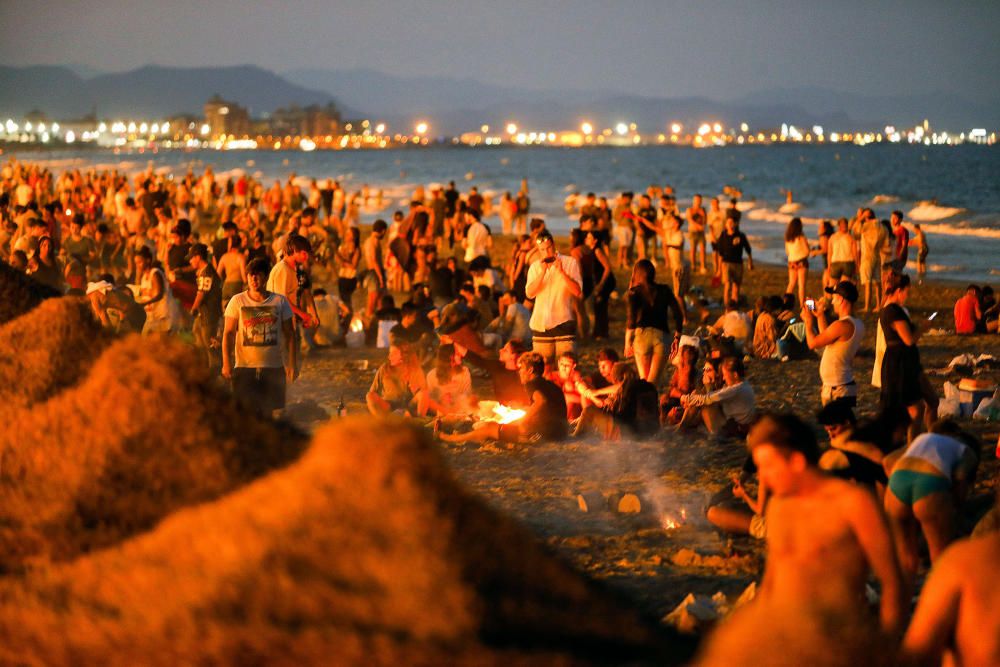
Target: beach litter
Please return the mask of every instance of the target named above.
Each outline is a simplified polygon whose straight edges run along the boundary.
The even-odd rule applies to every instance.
[[[711,596],[689,593],[675,609],[662,618],[662,622],[673,627],[682,633],[693,634],[700,633],[708,629],[720,619],[725,617],[754,599],[756,595],[756,583],[752,581],[736,600],[730,603],[728,598],[720,591]]]

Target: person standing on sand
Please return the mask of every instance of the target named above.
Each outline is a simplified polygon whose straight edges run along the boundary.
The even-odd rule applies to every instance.
[[[889,237],[885,228],[870,209],[864,208],[861,213],[859,228],[860,246],[860,265],[859,276],[864,296],[864,312],[871,310],[878,311],[881,297],[881,270],[883,249],[888,245]],[[874,299],[869,298],[874,295]]]
[[[846,218],[841,217],[837,223],[837,231],[829,238],[828,245],[829,260],[828,264],[829,268],[828,273],[830,282],[835,285],[842,280],[854,281],[857,271],[858,251],[857,242],[849,230],[849,225]]]
[[[297,377],[296,368],[297,349],[293,327],[293,315],[289,302],[284,296],[265,290],[268,268],[266,262],[258,259],[251,262],[247,269],[248,289],[234,296],[226,306],[222,353],[222,376],[231,381],[234,394],[238,400],[266,415],[284,408],[286,399],[286,385]]]
[[[363,285],[367,291],[366,316],[370,319],[374,314],[380,297],[386,288],[387,283],[381,243],[387,232],[388,226],[384,220],[378,219],[373,223],[371,233],[362,246],[362,253],[365,261],[366,269]]]
[[[929,250],[925,234],[921,228],[920,224],[913,224],[914,231],[913,237],[909,242],[909,246],[916,246],[917,252],[917,267],[918,285],[922,284],[926,271],[926,260]]]
[[[823,353],[819,369],[822,382],[821,401],[824,406],[836,402],[852,407],[857,406],[857,386],[853,376],[853,362],[861,343],[864,332],[863,322],[853,316],[853,307],[858,298],[857,290],[853,283],[845,280],[838,283],[836,287],[824,290],[831,295],[831,301],[837,320],[827,323],[824,300],[816,304],[816,313],[810,308],[803,307],[800,316],[804,322],[808,348],[813,350],[823,348]],[[818,331],[813,325],[818,322]]]
[[[671,288],[655,281],[656,273],[654,265],[648,259],[639,259],[634,266],[627,296],[627,309],[624,354],[626,358],[634,356],[639,378],[656,385],[668,357],[669,345],[666,338],[670,330],[668,315],[672,313],[677,335],[681,334],[686,315],[682,302],[678,301]]]
[[[699,274],[705,274],[707,270],[706,265],[706,229],[707,215],[702,205],[702,194],[693,194],[692,204],[684,214],[689,224],[688,233],[690,241],[690,260],[692,271],[697,265]]]
[[[764,414],[750,429],[747,442],[762,485],[770,491],[771,499],[766,508],[767,550],[766,566],[759,594],[753,605],[779,605],[809,614],[829,615],[833,618],[856,617],[866,612],[864,593],[869,571],[873,571],[881,585],[880,622],[882,631],[894,635],[901,630],[906,608],[903,582],[887,520],[874,495],[866,488],[826,475],[817,466],[820,453],[812,428],[793,414]]]
[[[721,281],[721,260],[717,248],[718,240],[725,228],[726,213],[720,208],[720,202],[718,197],[713,197],[710,203],[710,208],[707,214],[707,228],[709,240],[712,252],[713,272],[713,277],[718,277]]]
[[[747,258],[747,269],[753,271],[753,262],[751,249],[746,236],[739,230],[737,217],[728,216],[726,220],[725,229],[718,242],[719,253],[722,259],[722,270],[723,292],[722,299],[724,303],[730,302],[739,303],[740,287],[743,277],[743,253],[746,252]]]
[[[632,208],[633,192],[622,192],[612,212],[612,220],[614,224],[614,230],[615,238],[618,244],[617,257],[617,268],[622,270],[631,264],[631,256],[635,238],[635,223]]]
[[[897,210],[891,213],[890,221],[892,232],[892,250],[893,248],[892,265],[893,269],[899,272],[904,271],[907,262],[909,242],[909,232],[903,224],[903,216],[902,212]]]
[[[785,291],[787,295],[797,293],[800,306],[805,303],[805,289],[808,276],[808,259],[810,255],[810,248],[802,226],[802,220],[798,217],[794,217],[788,224],[785,234],[785,247],[787,259],[789,281]]]
[[[634,218],[637,229],[638,240],[637,249],[639,259],[650,259],[655,265],[657,252],[657,240],[659,229],[657,222],[657,211],[652,206],[649,195],[645,194],[640,196],[639,206]],[[652,244],[652,250],[649,249]]]
[[[573,301],[583,296],[580,265],[572,257],[559,254],[556,250],[553,236],[547,231],[543,231],[536,238],[536,247],[542,257],[529,266],[525,291],[527,298],[535,300],[530,322],[533,350],[543,358],[550,366],[561,353],[574,350],[577,333],[576,317],[573,306]]]

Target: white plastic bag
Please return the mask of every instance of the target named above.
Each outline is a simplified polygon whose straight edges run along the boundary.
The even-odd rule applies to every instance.
[[[1000,420],[1000,388],[991,397],[983,399],[973,413],[972,417],[976,420],[992,421],[996,421]]]

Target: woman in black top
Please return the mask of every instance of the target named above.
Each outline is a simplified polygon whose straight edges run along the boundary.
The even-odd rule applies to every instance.
[[[914,425],[921,424],[925,405],[922,383],[922,368],[918,349],[916,345],[919,334],[904,308],[909,292],[910,276],[893,273],[886,283],[883,307],[879,320],[886,343],[881,372],[881,395],[880,406],[884,414],[891,414],[905,407]]]
[[[594,278],[596,283],[593,289],[594,328],[593,333],[595,339],[606,339],[609,335],[609,329],[608,308],[610,295],[616,288],[616,282],[608,252],[600,232],[591,229],[585,236],[585,243],[592,250],[595,261],[595,271]]]
[[[655,266],[648,260],[643,259],[636,262],[632,275],[627,301],[627,316],[624,357],[634,356],[639,378],[657,386],[669,349],[666,336],[669,331],[668,311],[672,311],[677,335],[681,332],[685,316],[683,304],[678,301],[670,287],[655,282]]]

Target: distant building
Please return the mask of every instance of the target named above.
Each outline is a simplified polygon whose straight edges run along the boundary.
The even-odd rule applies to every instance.
[[[248,135],[250,131],[250,118],[247,109],[233,102],[227,101],[216,94],[204,105],[205,121],[209,128],[209,137],[214,138],[224,135],[233,135],[239,138]]]
[[[323,107],[312,105],[303,108],[296,105],[278,109],[271,114],[270,121],[270,133],[274,136],[308,136],[313,137],[339,134],[340,128],[340,113],[334,104],[331,103]]]

